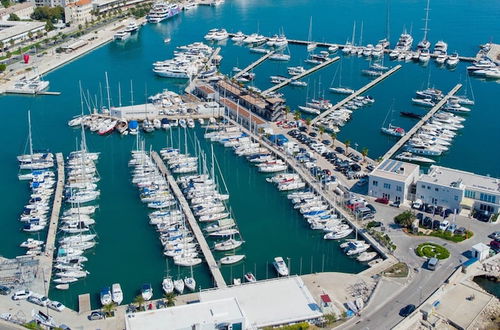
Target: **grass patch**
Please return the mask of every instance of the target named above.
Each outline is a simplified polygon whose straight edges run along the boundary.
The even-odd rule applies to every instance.
[[[403,278],[407,277],[409,272],[409,269],[407,264],[402,262],[396,263],[398,264],[393,265],[382,272],[382,274],[388,277],[392,277]]]
[[[415,250],[417,255],[421,257],[433,258],[434,257],[440,260],[447,259],[450,255],[449,251],[447,249],[440,245],[428,242],[427,243],[423,243],[417,246],[416,250]]]
[[[301,322],[296,324],[283,326],[284,327],[279,327],[280,330],[302,330],[311,329],[311,327],[309,323],[305,322]],[[271,327],[265,327],[264,330],[270,330],[275,329],[277,328]]]
[[[462,235],[454,235],[449,231],[433,231],[429,236],[442,238],[443,239],[457,243],[465,240],[470,238],[474,235],[472,231],[467,231]]]

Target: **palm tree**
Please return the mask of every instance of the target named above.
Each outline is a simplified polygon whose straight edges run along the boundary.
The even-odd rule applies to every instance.
[[[363,162],[367,163],[366,162],[366,158],[368,154],[369,150],[368,148],[363,148],[361,151],[361,153],[363,157]]]
[[[142,297],[141,293],[140,295],[137,295],[134,299],[134,303],[138,305],[139,310],[141,310],[143,305],[144,305],[145,301],[146,300]]]
[[[347,140],[343,143],[345,144],[345,154],[348,154],[348,150],[351,142],[349,141],[351,140]]]
[[[299,120],[301,119],[301,113],[299,111],[295,111],[294,114],[294,120],[298,121]]]
[[[0,53],[4,51],[4,44],[1,40],[0,43]]]
[[[168,307],[175,306],[175,299],[176,301],[175,294],[172,292],[164,294],[164,299],[166,299],[166,303]]]
[[[325,128],[322,126],[320,126],[319,129],[320,139],[322,139],[323,135],[325,132]]]
[[[112,316],[116,308],[116,304],[114,302],[110,302],[112,303],[107,304],[102,307],[102,311],[104,312],[106,316]]]
[[[330,135],[332,139],[332,146],[334,146],[336,138],[337,138],[337,136],[335,132],[332,132]]]
[[[311,123],[311,119],[307,118],[305,122],[307,127],[308,132],[309,131]]]
[[[287,107],[286,105],[284,109],[285,115],[285,120],[289,119],[288,118],[288,116],[291,110],[291,109],[287,104]]]

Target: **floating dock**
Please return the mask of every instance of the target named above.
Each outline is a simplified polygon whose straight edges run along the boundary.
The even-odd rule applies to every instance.
[[[297,81],[316,71],[321,69],[335,62],[341,58],[337,56],[337,57],[329,59],[326,61],[311,68],[307,70],[301,74],[294,76],[266,90],[261,93],[264,95],[275,91],[282,88],[287,85],[291,83],[293,81]]]
[[[185,215],[200,247],[213,277],[216,287],[221,288],[227,287],[218,265],[202,232],[190,208],[188,203],[170,172],[165,165],[163,161],[157,153],[153,151],[152,156],[153,159],[161,173],[165,176]]]
[[[234,76],[235,79],[248,72],[249,71],[250,71],[262,63],[275,53],[275,51],[270,51],[263,56],[258,59],[236,74]]]
[[[416,123],[411,130],[406,133],[403,137],[396,142],[392,148],[383,155],[381,162],[392,157],[394,153],[398,151],[416,132],[419,128],[433,116],[448,100],[451,96],[455,95],[458,90],[462,87],[462,84],[457,84],[448,94],[444,96],[442,100],[439,101],[433,108],[429,110],[429,112]]]
[[[313,119],[311,122],[312,125],[316,124],[318,121],[327,116],[332,112],[338,109],[348,102],[352,100],[356,97],[365,92],[379,83],[397,71],[403,66],[397,65],[386,72],[382,75],[371,81],[367,84],[342,100],[336,104],[331,108],[325,111]]]

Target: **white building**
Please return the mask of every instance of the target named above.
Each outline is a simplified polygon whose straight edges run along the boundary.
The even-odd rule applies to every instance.
[[[65,6],[65,19],[67,23],[71,22],[72,23],[82,24],[83,23],[92,21],[92,13],[93,7],[92,0],[80,0],[75,2],[70,3]]]
[[[450,209],[459,211],[463,208],[474,209],[491,213],[496,213],[500,211],[500,180],[491,177],[478,175],[473,173],[433,165],[427,174],[421,176],[417,183],[416,190],[416,197],[426,203],[442,206]]]
[[[396,160],[389,159],[384,161],[376,167],[369,177],[368,195],[378,198],[386,198],[392,201],[398,201],[402,203],[407,200],[412,199],[413,195],[411,190],[419,175],[420,167],[417,165]]]
[[[72,1],[64,0],[32,0],[30,1],[36,5],[34,6],[40,7],[44,6],[53,7],[62,6],[60,7],[65,7],[66,3],[68,3]]]
[[[2,42],[5,47],[11,47],[24,41],[29,39],[31,33],[32,37],[33,36],[40,31],[45,31],[45,22],[36,22],[32,21],[28,22],[24,21],[0,21],[0,42]]]
[[[25,2],[26,3],[21,3],[13,5],[7,8],[1,8],[0,11],[0,21],[7,21],[11,14],[15,14],[16,15],[22,20],[26,20],[30,19],[30,17],[34,10],[34,6],[33,3]]]
[[[152,2],[150,1],[152,0],[94,0],[93,5],[94,9],[99,13],[104,13],[113,10],[121,8],[123,10],[134,6],[140,3]]]
[[[472,253],[472,257],[477,259],[480,261],[482,261],[489,257],[490,249],[490,247],[483,243],[479,243],[473,246],[471,251]]]

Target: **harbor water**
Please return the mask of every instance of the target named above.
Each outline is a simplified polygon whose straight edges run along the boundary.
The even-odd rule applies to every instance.
[[[153,61],[171,58],[175,47],[202,40],[209,28],[219,27],[234,32],[273,34],[283,30],[289,39],[308,39],[310,17],[313,17],[312,40],[342,43],[351,38],[353,21],[357,21],[356,41],[360,36],[359,27],[363,21],[363,44],[375,43],[386,35],[386,0],[370,1],[263,1],[227,0],[225,4],[216,8],[200,7],[161,24],[144,26],[137,35],[122,43],[110,43],[45,76],[51,83],[50,90],[63,92],[60,96],[25,97],[15,96],[0,96],[0,108],[4,122],[0,135],[3,146],[4,161],[0,165],[3,180],[0,190],[2,200],[4,237],[0,243],[1,255],[11,258],[24,252],[18,245],[28,236],[20,231],[21,224],[17,219],[29,196],[27,184],[17,180],[18,169],[15,157],[26,150],[27,130],[27,111],[31,109],[34,148],[45,148],[66,154],[75,149],[80,132],[67,126],[67,120],[81,112],[78,82],[96,103],[107,104],[103,73],[110,75],[111,105],[130,104],[130,80],[133,84],[133,99],[136,104],[165,88],[180,92],[185,86],[183,81],[163,79],[154,76],[151,70]],[[136,140],[131,136],[120,137],[116,133],[105,137],[88,133],[89,150],[102,152],[97,167],[101,178],[99,208],[95,216],[98,245],[92,249],[85,267],[91,274],[65,291],[51,290],[51,298],[61,301],[71,308],[77,308],[77,294],[91,293],[93,307],[98,307],[99,288],[118,282],[122,285],[126,302],[132,301],[142,283],[152,283],[156,297],[161,297],[161,280],[168,270],[173,277],[188,275],[189,270],[166,265],[156,231],[147,223],[147,208],[140,202],[137,190],[130,182],[131,176],[127,163]],[[282,193],[278,192],[253,166],[217,144],[214,149],[231,196],[229,203],[246,244],[238,252],[247,256],[244,263],[221,268],[227,283],[249,271],[254,272],[259,280],[276,275],[269,264],[275,256],[289,257],[292,274],[322,271],[359,272],[366,267],[342,254],[337,243],[322,240],[321,235],[310,230]],[[399,116],[399,111],[426,112],[410,104],[415,90],[431,86],[447,91],[459,82],[466,83],[466,64],[462,63],[453,71],[438,67],[432,62],[426,67],[413,63],[403,63],[403,68],[369,92],[376,100],[374,105],[355,111],[351,120],[338,135],[338,140],[351,140],[351,146],[368,147],[371,158],[377,158],[390,148],[395,141],[379,132],[390,107],[394,108],[393,124],[409,129],[415,121]],[[500,90],[496,82],[469,79],[477,102],[452,146],[439,160],[439,164],[473,172],[500,177],[498,147],[500,114],[495,96]],[[462,0],[432,3],[430,40],[434,43],[441,39],[448,42],[450,51],[456,51],[465,56],[474,56],[479,44],[500,38],[498,22],[499,3],[481,3]],[[309,88],[285,87],[282,91],[292,109],[305,103],[307,97],[324,97],[336,102],[341,98],[326,92],[340,66],[338,62],[307,77]],[[390,2],[390,34],[393,44],[405,26],[408,30],[412,29],[415,40],[420,40],[425,1]],[[255,86],[264,89],[271,86],[268,76],[286,73],[286,66],[303,65],[307,54],[304,46],[290,46],[291,61],[287,63],[267,61],[254,70],[256,74]],[[341,56],[342,60],[342,84],[357,89],[370,81],[359,72],[368,67],[368,61],[362,58]],[[222,46],[222,72],[230,74],[233,66],[244,67],[259,56],[229,42]],[[158,131],[146,136],[146,144],[156,150],[167,145],[168,133]],[[205,265],[193,269],[200,288],[213,286]],[[197,137],[203,149],[209,152],[211,143],[203,139],[203,129],[188,130],[191,142]],[[167,36],[173,40],[168,45],[163,42]],[[386,58],[385,65],[395,65]],[[118,92],[119,82],[121,86],[121,101]]]

